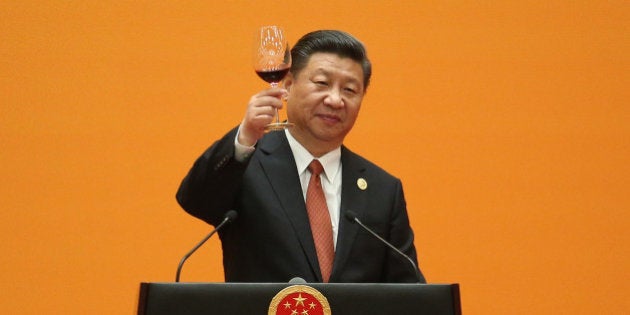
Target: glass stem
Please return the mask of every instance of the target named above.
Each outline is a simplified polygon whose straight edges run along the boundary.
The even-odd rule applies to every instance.
[[[277,108],[275,108],[275,112],[276,124],[280,124],[279,111],[279,109]],[[277,82],[273,82],[270,84],[272,88],[274,88],[278,87],[279,83]]]

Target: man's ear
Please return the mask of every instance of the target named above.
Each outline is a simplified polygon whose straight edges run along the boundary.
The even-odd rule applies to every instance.
[[[285,77],[283,81],[283,87],[288,91],[290,91],[290,89],[294,81],[293,75],[290,71]]]

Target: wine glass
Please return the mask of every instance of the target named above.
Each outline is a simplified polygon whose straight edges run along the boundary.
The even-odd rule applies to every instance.
[[[271,85],[271,87],[277,87],[289,71],[291,64],[291,55],[288,40],[286,39],[284,30],[278,26],[261,26],[255,37],[254,54],[254,69],[258,76]],[[265,127],[265,131],[274,131],[283,130],[294,126],[287,121],[281,123],[278,110],[276,107],[275,122],[271,123]]]

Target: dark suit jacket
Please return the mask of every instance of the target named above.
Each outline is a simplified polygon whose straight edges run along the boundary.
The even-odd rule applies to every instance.
[[[225,280],[229,282],[286,282],[295,277],[300,277],[309,282],[322,282],[308,218],[294,158],[284,132],[271,132],[258,141],[255,152],[244,163],[234,160],[234,140],[238,129],[234,129],[214,144],[199,158],[183,181],[177,194],[177,200],[187,212],[215,226],[220,223],[225,213],[231,209],[238,211],[238,218],[220,231],[223,251]],[[330,282],[418,282],[417,277],[410,263],[392,251],[358,225],[345,219],[344,213],[349,210],[354,211],[362,222],[416,261],[416,254],[401,182],[367,160],[342,147],[341,155],[342,175],[341,215],[335,257]],[[361,190],[356,183],[360,177],[367,181],[367,189]]]

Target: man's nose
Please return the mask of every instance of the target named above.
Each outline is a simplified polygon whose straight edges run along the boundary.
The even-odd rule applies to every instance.
[[[325,100],[325,104],[334,108],[339,108],[344,106],[344,101],[340,92],[338,89],[331,89],[328,93],[328,94]]]

